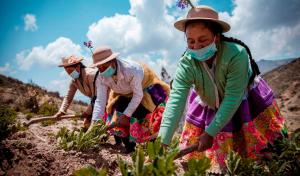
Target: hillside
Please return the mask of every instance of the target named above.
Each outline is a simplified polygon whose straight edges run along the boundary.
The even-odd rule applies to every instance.
[[[279,106],[283,114],[287,119],[287,124],[290,130],[294,130],[300,127],[300,70],[300,58],[298,58],[285,65],[279,67],[263,75],[263,76],[267,81],[270,85],[275,93],[276,98]]]
[[[0,73],[0,104],[4,104],[12,108],[18,112],[29,113],[36,113],[39,111],[40,107],[46,104],[55,107],[52,109],[58,109],[63,101],[58,92],[52,92],[45,89],[32,82],[30,83],[24,83],[16,79],[2,75]],[[78,113],[83,112],[87,104],[81,101],[74,101],[70,107],[69,113]]]
[[[257,61],[257,63],[259,67],[262,74],[264,74],[273,70],[274,69],[275,69],[283,65],[287,64],[295,59],[294,57],[293,59],[289,59],[275,60],[266,60],[264,59]]]

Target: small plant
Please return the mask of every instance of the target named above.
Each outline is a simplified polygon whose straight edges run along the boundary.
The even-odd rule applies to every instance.
[[[88,167],[85,167],[75,171],[73,174],[73,175],[78,176],[106,176],[107,174],[107,173],[106,169],[102,169],[98,170],[95,168],[91,166],[86,166]]]
[[[4,139],[10,135],[13,131],[12,129],[13,125],[16,121],[16,114],[15,110],[12,109],[6,106],[1,105],[0,108],[0,141]]]
[[[156,141],[147,143],[147,150],[148,151],[144,152],[142,146],[138,146],[136,150],[132,156],[132,164],[129,164],[119,158],[118,161],[120,170],[122,175],[125,176],[134,175],[132,176],[152,175],[163,176],[176,175],[175,171],[176,167],[174,163],[174,159],[178,153],[178,149],[173,150],[173,147],[168,150],[161,145],[160,139],[159,137]]]
[[[33,113],[30,112],[26,114],[26,119],[29,120],[34,117],[34,113]]]
[[[243,176],[254,175],[272,175],[276,176],[283,175],[297,175],[297,173],[300,173],[300,133],[297,129],[296,132],[292,134],[290,138],[286,138],[275,140],[273,145],[269,143],[267,148],[262,151],[267,155],[260,160],[256,161],[251,159],[241,158],[237,153],[231,152],[229,153],[225,162],[227,167],[226,174],[229,175],[239,175]]]
[[[188,163],[188,169],[186,173],[185,172],[184,176],[205,176],[206,174],[206,170],[208,170],[211,166],[211,162],[209,158],[206,157],[202,159],[194,159],[194,158],[189,160]]]
[[[57,108],[56,104],[52,103],[52,104],[48,102],[46,102],[40,106],[38,114],[47,116],[51,116],[55,114],[58,110],[58,106]]]
[[[45,120],[47,121],[42,121],[41,124],[43,127],[49,126],[55,124],[56,122],[52,120]]]
[[[64,127],[60,129],[56,136],[58,142],[58,146],[63,149],[66,150],[71,150],[84,151],[96,149],[99,149],[100,145],[105,142],[107,138],[106,129],[104,122],[103,122],[96,126],[93,126],[91,130],[85,133],[83,129],[79,131],[71,131]]]

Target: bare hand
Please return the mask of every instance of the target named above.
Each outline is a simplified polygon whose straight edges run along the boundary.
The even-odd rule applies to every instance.
[[[212,147],[214,138],[205,132],[200,136],[198,146],[198,151],[201,152],[202,152]]]
[[[61,111],[58,112],[53,116],[58,119],[62,116],[66,114],[65,113]]]

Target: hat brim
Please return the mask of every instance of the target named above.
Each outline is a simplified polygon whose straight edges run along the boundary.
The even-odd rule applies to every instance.
[[[175,28],[183,32],[185,32],[185,26],[186,22],[191,21],[200,20],[211,21],[219,24],[222,28],[222,32],[224,33],[229,31],[231,27],[230,26],[227,22],[220,20],[218,20],[210,18],[185,18],[187,19],[182,19],[175,22],[174,25]]]
[[[59,67],[66,67],[78,64],[79,63],[84,59],[82,58],[78,59],[76,62],[65,64],[61,64],[57,66]]]
[[[93,64],[88,67],[93,67],[91,68],[96,67],[103,64],[108,62],[112,60],[117,58],[118,55],[119,57],[119,53],[114,53],[105,59],[99,62]]]

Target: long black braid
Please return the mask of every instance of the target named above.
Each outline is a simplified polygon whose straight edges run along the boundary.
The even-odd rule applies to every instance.
[[[221,35],[221,41],[233,42],[238,44],[244,47],[246,50],[249,56],[251,66],[253,73],[250,78],[249,83],[252,83],[255,77],[256,76],[260,74],[260,72],[259,68],[257,64],[253,58],[251,52],[249,48],[245,43],[238,39],[231,37],[227,37],[222,34]]]

